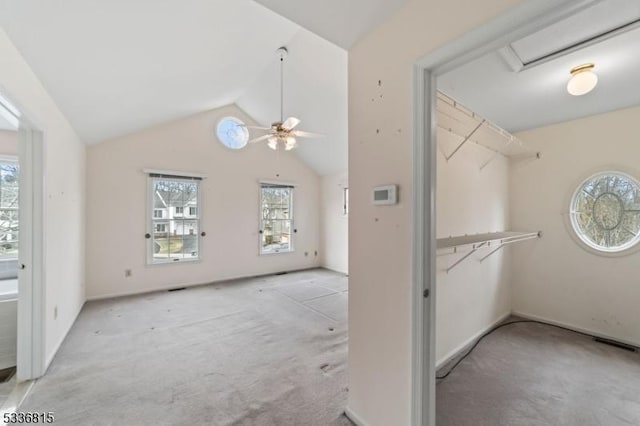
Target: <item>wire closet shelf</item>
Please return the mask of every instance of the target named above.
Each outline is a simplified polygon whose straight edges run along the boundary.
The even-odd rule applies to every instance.
[[[506,246],[511,244],[539,238],[542,238],[542,232],[525,232],[507,231],[505,232],[499,232],[441,238],[436,240],[436,247],[438,251],[442,252],[443,250],[450,249],[449,254],[455,254],[462,248],[469,248],[468,252],[445,270],[448,273],[480,249],[490,249],[490,251],[478,260],[482,262]]]
[[[531,149],[521,140],[491,121],[482,117],[443,92],[437,91],[437,121],[439,132],[441,131],[452,136],[456,141],[455,147],[446,153],[441,143],[440,148],[445,159],[449,162],[467,143],[474,143],[493,153],[480,167],[481,170],[501,155],[513,160],[540,159],[542,154]],[[443,139],[443,135],[439,133],[438,140]]]

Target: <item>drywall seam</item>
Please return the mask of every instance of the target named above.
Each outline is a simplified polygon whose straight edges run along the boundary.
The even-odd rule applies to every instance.
[[[451,351],[447,354],[440,360],[436,361],[436,370],[437,370],[447,363],[461,354],[470,345],[484,334],[490,330],[497,325],[501,323],[513,314],[510,310],[500,316],[497,320],[490,324],[486,327],[475,334],[465,341],[457,348]]]
[[[517,311],[512,311],[512,315],[526,319],[538,321],[552,325],[555,325],[591,335],[595,337],[599,337],[630,345],[636,347],[640,347],[640,341],[635,341],[621,338],[617,336],[613,336],[577,326],[567,323],[553,320],[540,316]]]
[[[369,424],[367,423],[349,407],[347,406],[345,409],[345,416],[353,423],[357,426],[369,426]]]

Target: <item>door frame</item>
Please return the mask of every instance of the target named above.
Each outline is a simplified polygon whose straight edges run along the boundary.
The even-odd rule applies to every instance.
[[[19,188],[19,198],[20,202],[19,215],[20,231],[19,235],[18,276],[17,355],[17,378],[19,382],[35,379],[44,375],[46,368],[45,343],[45,192],[45,147],[44,134],[14,101],[9,98],[7,93],[0,85],[0,108],[13,115],[18,122],[18,161],[20,169]]]
[[[528,0],[416,61],[413,67],[413,205],[412,302],[412,352],[411,357],[412,379],[411,424],[415,426],[435,426],[436,414],[435,396],[436,390],[436,355],[435,351],[436,323],[436,244],[437,128],[436,115],[437,77],[460,66],[483,56],[521,38],[544,28],[600,0]]]

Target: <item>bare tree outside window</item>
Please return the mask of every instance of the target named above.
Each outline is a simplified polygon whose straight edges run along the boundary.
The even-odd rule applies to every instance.
[[[571,212],[571,223],[578,237],[591,248],[605,252],[619,252],[632,247],[640,241],[640,183],[631,176],[618,172],[605,172],[593,176],[586,180],[576,191],[572,199]]]
[[[293,250],[292,243],[293,211],[292,213],[293,203],[293,188],[290,186],[284,186],[268,184],[262,184],[261,189],[261,253],[265,254],[289,252]]]
[[[17,162],[3,161],[0,164],[0,258],[17,258],[19,246],[19,167]]]

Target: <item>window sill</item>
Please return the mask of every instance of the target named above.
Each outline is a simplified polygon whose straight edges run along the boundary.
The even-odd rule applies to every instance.
[[[156,262],[147,262],[146,266],[151,267],[159,266],[172,265],[178,265],[187,263],[190,264],[202,263],[202,258],[199,258],[195,259],[184,259],[176,261]]]
[[[295,253],[295,250],[286,250],[288,251],[272,252],[260,252],[260,256],[264,256],[281,255],[290,254]]]

